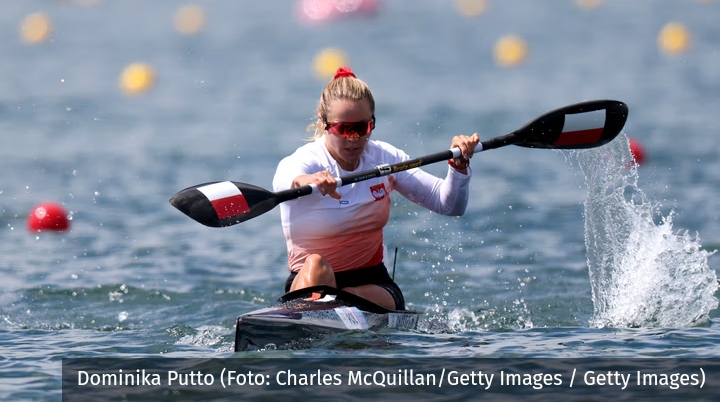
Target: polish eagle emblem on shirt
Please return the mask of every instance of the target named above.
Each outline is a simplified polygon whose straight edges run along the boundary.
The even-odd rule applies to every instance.
[[[380,200],[384,198],[387,194],[387,192],[383,183],[369,187],[372,195],[375,199],[376,200]]]

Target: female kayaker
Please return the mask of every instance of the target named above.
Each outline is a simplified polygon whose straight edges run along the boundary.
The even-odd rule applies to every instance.
[[[401,162],[411,159],[406,153],[385,142],[370,139],[375,123],[375,102],[369,87],[348,68],[342,67],[323,89],[317,109],[317,121],[308,128],[315,132],[312,140],[279,163],[273,182],[275,192],[315,183],[319,192],[281,204],[281,218],[288,251],[288,264],[291,273],[285,285],[286,292],[317,285],[325,285],[345,290],[390,309],[405,309],[404,297],[399,287],[390,277],[384,263],[383,228],[388,222],[391,205],[389,195],[393,189],[416,204],[443,215],[458,216],[464,214],[467,204],[471,172],[469,161],[479,140],[478,134],[454,136],[450,147],[460,147],[463,157],[450,160],[446,179],[438,178],[418,168],[338,187],[335,178],[381,165]]]

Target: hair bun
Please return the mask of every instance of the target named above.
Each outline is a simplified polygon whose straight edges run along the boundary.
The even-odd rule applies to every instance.
[[[343,77],[351,77],[356,78],[356,76],[349,67],[344,66],[339,68],[333,78],[333,79],[337,79]]]

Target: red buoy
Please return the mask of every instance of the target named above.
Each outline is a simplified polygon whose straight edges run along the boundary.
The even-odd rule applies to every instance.
[[[645,153],[644,149],[637,140],[631,138],[629,139],[630,149],[631,153],[636,163],[639,165],[643,164],[645,160]]]
[[[31,232],[52,231],[65,231],[69,229],[70,222],[68,219],[68,215],[65,209],[62,205],[52,202],[44,202],[33,207],[29,214],[27,221],[28,228]]]

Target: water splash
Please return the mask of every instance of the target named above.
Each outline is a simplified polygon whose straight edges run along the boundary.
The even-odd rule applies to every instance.
[[[597,327],[685,327],[709,322],[708,313],[719,305],[714,295],[719,286],[715,271],[708,266],[708,256],[715,252],[703,251],[698,236],[693,237],[686,231],[672,231],[673,212],[664,217],[660,212],[658,204],[650,201],[638,186],[638,170],[632,162],[628,139],[622,136],[602,148],[571,152],[569,158],[576,158],[584,174],[588,190],[585,206],[585,237],[594,311],[591,325]]]
[[[167,330],[169,333],[179,335],[179,339],[176,344],[181,345],[200,346],[204,347],[213,346],[213,347],[220,346],[220,351],[230,351],[234,342],[228,342],[226,337],[230,331],[226,328],[221,326],[202,326],[197,329],[189,328],[184,328],[176,326]]]
[[[417,330],[425,333],[436,334],[525,329],[534,328],[531,312],[520,288],[525,286],[526,278],[518,278],[517,294],[489,300],[472,298],[479,294],[475,287],[466,285],[474,276],[468,273],[469,267],[464,251],[470,247],[484,244],[484,241],[477,241],[456,231],[456,225],[448,222],[438,224],[429,217],[424,227],[417,227],[411,232],[421,237],[418,249],[410,249],[409,254],[412,259],[420,263],[418,273],[425,271],[425,285],[431,286],[430,290],[423,291],[423,298],[417,302],[411,303],[412,309],[423,312]],[[501,277],[495,281],[510,291],[506,278]],[[504,269],[494,269],[499,274]],[[498,228],[490,232],[502,232]],[[472,292],[464,291],[472,288]]]
[[[534,327],[529,309],[524,299],[517,299],[498,307],[489,307],[486,301],[482,308],[469,309],[464,307],[454,308],[441,307],[437,304],[424,309],[424,314],[420,319],[417,330],[428,334],[447,333],[455,333],[476,332],[529,329]]]

